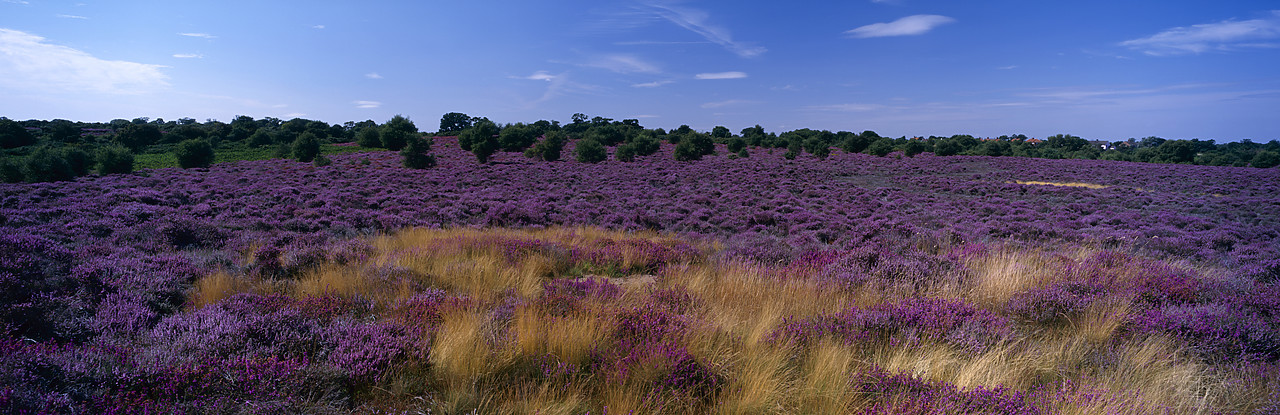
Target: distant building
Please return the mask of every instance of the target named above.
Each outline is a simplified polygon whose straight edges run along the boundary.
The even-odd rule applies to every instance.
[[[1025,144],[1034,145],[1038,145],[1044,142],[1042,140],[1034,138],[1029,138],[1024,141]]]
[[[1089,140],[1090,144],[1102,150],[1110,150],[1113,148],[1111,143],[1103,140]]]

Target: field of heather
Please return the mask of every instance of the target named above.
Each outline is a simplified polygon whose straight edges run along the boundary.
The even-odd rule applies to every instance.
[[[224,163],[205,169],[160,169],[52,183],[0,185],[0,413],[632,413],[1091,414],[1280,414],[1280,169],[960,156],[876,157],[837,151],[825,159],[754,148],[746,159],[717,155],[691,162],[673,161],[672,146],[631,163],[542,162],[503,152],[483,166],[449,138],[436,138],[434,169],[405,169],[395,152],[340,154],[325,168],[283,159]]]

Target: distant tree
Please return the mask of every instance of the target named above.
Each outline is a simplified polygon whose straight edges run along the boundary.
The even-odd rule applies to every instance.
[[[740,151],[745,147],[747,143],[743,138],[739,137],[732,137],[727,140],[726,145],[729,152],[736,153]]]
[[[207,167],[211,165],[214,159],[214,152],[208,141],[199,139],[194,139],[180,142],[174,152],[180,167],[184,168]]]
[[[952,156],[963,152],[963,148],[956,140],[942,139],[935,142],[934,151],[935,155],[940,156]]]
[[[564,144],[566,140],[565,135],[562,131],[550,131],[545,133],[543,139],[535,145],[524,152],[526,157],[541,159],[545,161],[556,161],[560,159]]]
[[[134,155],[125,147],[118,145],[112,145],[99,148],[97,158],[99,175],[129,173],[133,171],[134,159]]]
[[[715,153],[715,146],[714,142],[709,134],[694,132],[689,132],[682,140],[682,142],[690,142],[699,153],[701,155],[710,155]]]
[[[379,132],[379,128],[375,126],[368,126],[359,130],[357,134],[357,145],[362,147],[375,148],[380,148],[383,146],[381,136]]]
[[[37,140],[34,136],[21,125],[7,118],[0,117],[0,148],[9,149],[36,144]]]
[[[732,134],[728,128],[723,126],[715,126],[711,132],[711,137],[718,139],[726,139],[732,136]]]
[[[932,150],[932,147],[922,140],[908,140],[902,147],[904,155],[908,157],[913,157],[921,153]]]
[[[68,143],[78,142],[80,137],[80,127],[68,120],[62,119],[57,119],[49,121],[43,130],[46,134],[48,139],[52,141]]]
[[[309,131],[300,134],[293,142],[291,148],[292,155],[297,161],[304,162],[312,162],[320,153],[321,145],[317,137]]]
[[[274,141],[271,133],[265,129],[258,129],[248,138],[248,145],[252,147],[259,147],[271,145]]]
[[[499,145],[503,151],[512,152],[521,152],[534,144],[537,140],[537,134],[534,128],[521,123],[518,123],[502,129],[499,135]]]
[[[895,149],[891,140],[883,138],[879,138],[874,141],[864,150],[869,154],[882,157],[887,155]]]
[[[455,134],[471,127],[473,122],[473,118],[466,114],[458,112],[451,112],[443,115],[441,119],[439,129],[437,134],[442,136],[451,134]]]
[[[0,153],[0,182],[9,183],[15,183],[23,181],[22,165],[20,164],[18,159]]]
[[[407,143],[410,137],[419,135],[419,131],[412,121],[401,115],[395,115],[393,118],[383,125],[380,134],[383,146],[389,150],[398,151],[402,149]]]
[[[811,137],[804,140],[802,144],[804,150],[821,159],[826,158],[830,153],[830,148],[825,141],[818,137]]]
[[[1049,148],[1059,149],[1066,152],[1070,152],[1077,151],[1089,145],[1088,141],[1076,136],[1070,135],[1059,134],[1048,137],[1045,141],[1046,147]]]
[[[403,166],[414,169],[423,169],[433,167],[437,164],[435,157],[429,153],[433,144],[433,138],[429,137],[414,137],[409,139],[407,145],[400,151],[403,161]]]
[[[61,149],[61,157],[66,161],[74,176],[83,176],[88,174],[92,167],[95,161],[92,155],[78,148],[72,147]]]
[[[617,160],[625,162],[629,162],[633,161],[636,155],[636,151],[632,143],[625,143],[616,147],[614,155]]]
[[[764,141],[768,138],[763,128],[759,125],[754,125],[756,126],[745,128],[742,130],[740,135],[749,145],[758,147],[765,145]]]
[[[1008,141],[993,140],[985,142],[976,150],[977,155],[992,156],[1006,156],[1012,154],[1012,147]]]
[[[626,140],[626,134],[623,128],[613,125],[606,124],[593,127],[587,132],[587,137],[596,141],[605,146],[614,146]]]
[[[1250,163],[1251,167],[1262,168],[1271,168],[1280,165],[1280,153],[1268,150],[1262,150],[1255,154]]]
[[[76,176],[71,165],[67,163],[61,152],[42,146],[27,156],[22,167],[22,175],[26,182],[48,182],[70,180]]]
[[[683,140],[675,146],[673,155],[674,155],[675,160],[682,161],[690,161],[701,160],[703,155],[695,144],[690,140]]]
[[[473,153],[476,157],[478,162],[482,164],[487,163],[489,159],[500,147],[498,139],[498,130],[497,126],[486,118],[482,118],[474,122],[472,127],[464,131],[459,137],[460,145],[465,137],[469,147],[463,147]]]
[[[162,133],[158,126],[151,124],[140,124],[132,123],[117,131],[114,138],[116,142],[136,152],[148,146],[156,144],[160,142],[162,138]]]
[[[1155,148],[1155,156],[1153,161],[1161,163],[1189,163],[1193,161],[1197,151],[1195,144],[1187,140],[1168,140],[1163,142]]]
[[[593,139],[583,139],[577,141],[575,147],[575,158],[578,162],[591,163],[597,163],[606,160],[608,155],[604,145]]]

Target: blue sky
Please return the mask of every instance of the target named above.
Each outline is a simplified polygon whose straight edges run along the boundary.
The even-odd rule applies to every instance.
[[[972,134],[979,136],[1024,133],[1037,138],[1062,132],[1107,141],[1142,136],[1265,141],[1280,137],[1280,7],[1275,1],[1038,1],[854,0],[837,2],[711,1],[501,1],[433,2],[85,1],[0,0],[0,115],[15,119],[66,119],[86,121],[149,117],[229,120],[236,116],[318,119],[333,123],[407,115],[426,131],[435,130],[442,113],[457,111],[506,123],[550,119],[566,122],[576,112],[618,119],[639,118],[644,126],[672,128],[686,123],[702,131],[722,124],[735,131],[758,123],[771,132],[802,128],[860,131],[870,129],[889,136]]]

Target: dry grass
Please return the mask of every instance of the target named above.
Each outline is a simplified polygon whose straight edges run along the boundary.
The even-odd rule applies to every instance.
[[[1108,185],[1104,185],[1091,183],[1077,182],[1061,182],[1039,181],[1015,181],[1016,184],[1031,185],[1059,186],[1062,187],[1080,187],[1092,189],[1101,189],[1111,187]]]
[[[966,261],[964,274],[926,292],[901,292],[872,283],[853,291],[820,282],[820,275],[780,277],[777,270],[758,265],[702,261],[668,265],[653,282],[622,283],[621,298],[584,301],[581,310],[565,316],[551,316],[533,303],[549,278],[570,278],[575,264],[555,252],[535,253],[513,264],[496,245],[483,243],[494,238],[540,239],[574,247],[636,238],[665,244],[679,242],[673,236],[651,233],[634,234],[587,228],[554,228],[531,231],[458,229],[410,230],[373,239],[374,254],[367,263],[322,266],[293,281],[255,281],[246,277],[218,274],[199,280],[190,300],[194,306],[210,304],[238,292],[277,292],[303,297],[321,295],[359,296],[385,306],[430,286],[473,299],[471,305],[445,311],[432,337],[429,358],[409,365],[418,369],[383,380],[394,391],[428,390],[434,411],[457,413],[607,413],[855,413],[868,400],[848,384],[852,376],[873,367],[955,385],[962,389],[1004,387],[1026,392],[1057,388],[1065,382],[1084,386],[1078,391],[1034,398],[1049,413],[1082,414],[1161,412],[1196,413],[1217,408],[1257,407],[1239,400],[1265,399],[1267,391],[1223,389],[1221,376],[1166,338],[1127,336],[1122,328],[1135,307],[1131,298],[1115,295],[1104,297],[1063,325],[1019,327],[1015,338],[974,353],[942,342],[923,341],[907,347],[884,344],[847,344],[825,340],[802,346],[770,338],[783,321],[896,301],[909,294],[956,298],[1000,314],[1012,295],[1078,277],[1061,272],[1061,264],[1091,255],[1091,250],[1061,253],[1005,248]],[[681,312],[690,329],[677,342],[699,361],[727,380],[711,403],[690,403],[654,388],[664,375],[661,367],[639,367],[617,380],[587,371],[601,347],[610,347],[617,331],[613,312],[646,303],[660,288],[687,292],[696,300]],[[548,358],[580,368],[573,375],[541,377],[522,367]],[[493,309],[512,294],[522,300],[508,321],[495,320]],[[642,260],[637,252],[623,251],[624,267]],[[386,278],[386,269],[402,269],[398,278]],[[1106,398],[1086,399],[1092,393]]]

